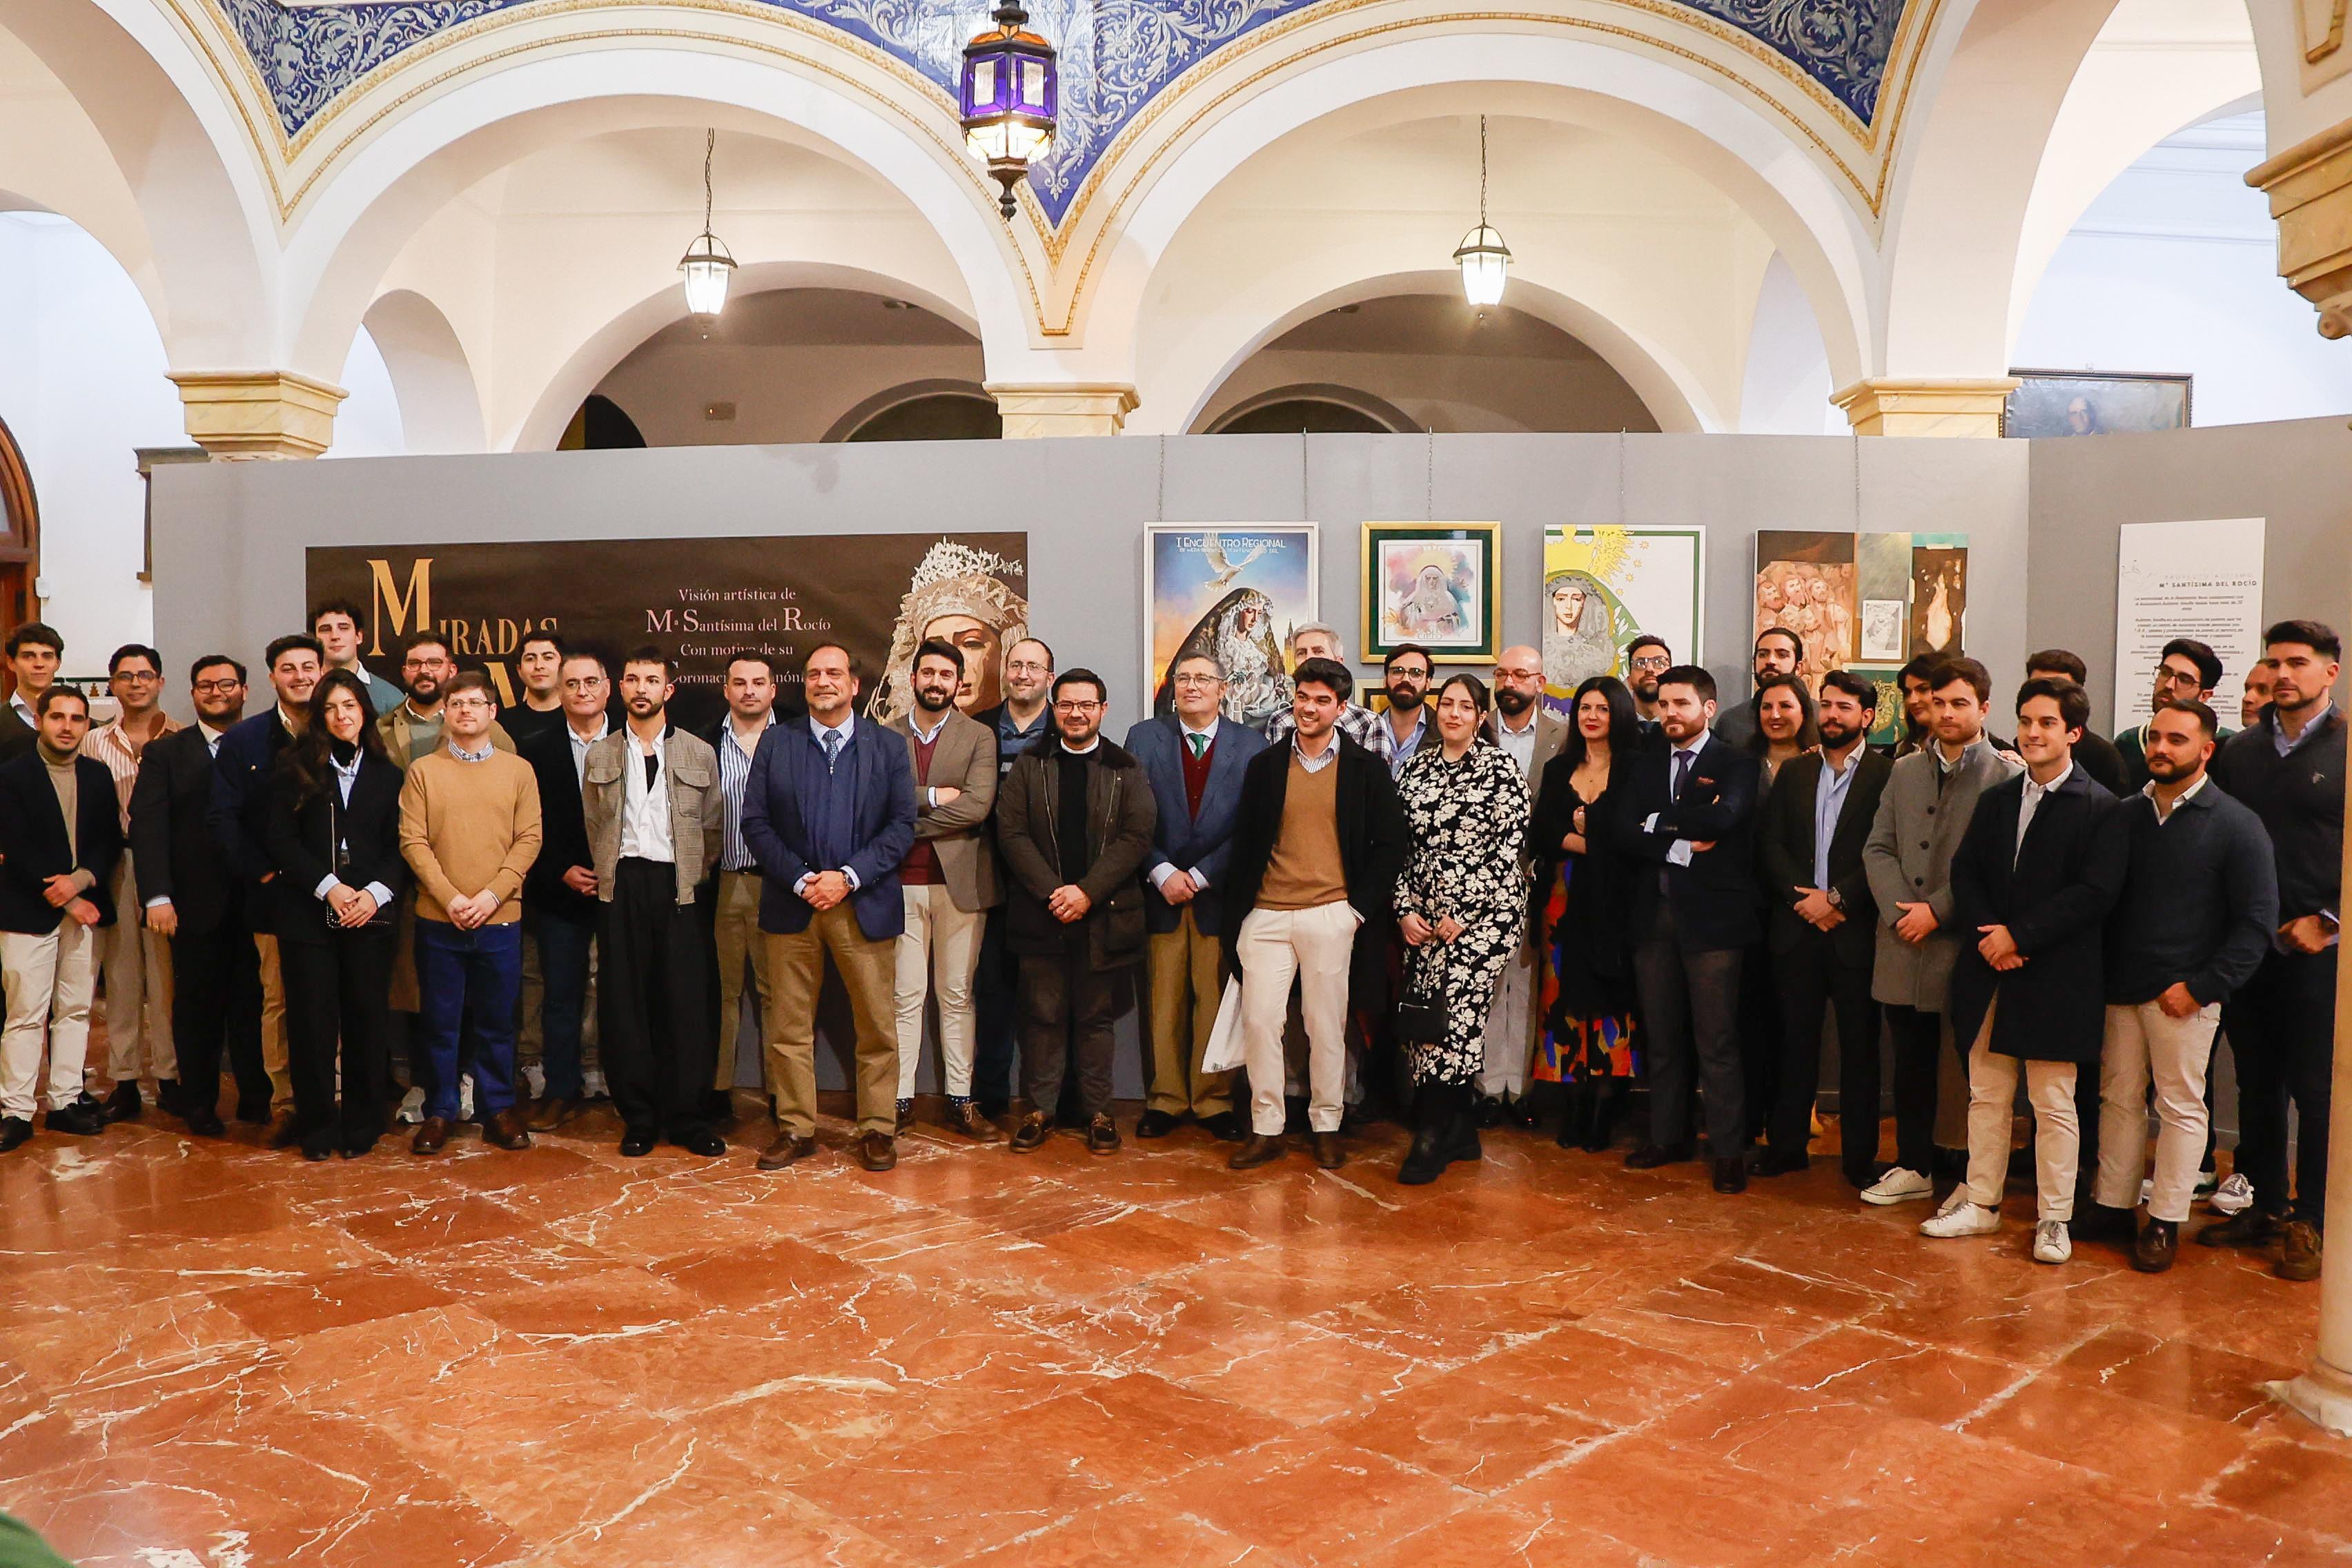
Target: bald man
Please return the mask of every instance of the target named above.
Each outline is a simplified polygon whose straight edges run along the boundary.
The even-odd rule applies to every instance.
[[[1497,984],[1484,1043],[1484,1061],[1478,1080],[1480,1118],[1487,1126],[1498,1125],[1507,1118],[1528,1127],[1536,1121],[1527,1100],[1527,1070],[1533,1050],[1537,1020],[1532,1004],[1537,957],[1532,931]],[[1560,752],[1570,731],[1566,721],[1542,711],[1542,660],[1538,649],[1522,644],[1503,649],[1495,669],[1492,732],[1500,748],[1514,760],[1532,796],[1539,785],[1543,771]]]

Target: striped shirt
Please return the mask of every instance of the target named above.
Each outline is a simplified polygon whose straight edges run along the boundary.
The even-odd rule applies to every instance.
[[[114,782],[122,831],[127,834],[130,826],[129,805],[141,763],[119,719],[88,733],[81,748],[82,753],[105,764]],[[180,727],[167,718],[148,743]]]
[[[753,752],[742,747],[731,713],[720,721],[717,741],[719,784],[723,802],[723,837],[719,868],[730,872],[752,869],[757,864],[743,837],[741,826],[742,812]],[[775,723],[772,709],[766,717],[762,731]]]

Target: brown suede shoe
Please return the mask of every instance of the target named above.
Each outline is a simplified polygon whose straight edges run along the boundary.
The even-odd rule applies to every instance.
[[[2250,1207],[2225,1220],[2207,1225],[2194,1237],[2200,1245],[2210,1247],[2254,1247],[2265,1245],[2278,1236],[2280,1220],[2257,1207]]]
[[[1326,1170],[1337,1170],[1345,1165],[1348,1157],[1339,1133],[1317,1131],[1312,1137],[1316,1162],[1319,1168]]]
[[[511,1106],[497,1113],[484,1124],[483,1136],[486,1142],[503,1150],[519,1150],[530,1148],[531,1142],[523,1112],[519,1106]]]
[[[1286,1145],[1281,1135],[1268,1136],[1253,1132],[1247,1140],[1229,1159],[1229,1168],[1237,1171],[1249,1170],[1282,1158],[1286,1152]]]
[[[1098,1113],[1090,1119],[1087,1135],[1088,1152],[1097,1155],[1108,1155],[1118,1152],[1121,1146],[1121,1139],[1113,1118],[1108,1113]]]
[[[861,1167],[869,1172],[886,1172],[895,1167],[897,1161],[894,1137],[888,1133],[868,1132],[859,1137],[854,1148],[855,1157]]]
[[[951,1129],[978,1142],[990,1143],[1003,1141],[1005,1135],[996,1124],[982,1113],[976,1101],[967,1100],[959,1107],[950,1106],[947,1121]]]
[[[819,1146],[814,1136],[795,1136],[786,1132],[781,1132],[758,1158],[757,1168],[761,1171],[778,1171],[815,1154]]]
[[[2177,1253],[2179,1226],[2176,1223],[2150,1218],[2137,1237],[2132,1255],[2132,1266],[2136,1271],[2153,1273],[2168,1270],[2174,1264]]]
[[[1032,1110],[1025,1115],[1012,1136],[1009,1146],[1013,1152],[1033,1152],[1043,1146],[1052,1134],[1051,1119],[1043,1111]]]
[[[438,1155],[446,1146],[451,1129],[450,1122],[445,1118],[428,1117],[419,1126],[412,1141],[412,1152],[421,1156]]]
[[[281,1149],[292,1146],[299,1141],[301,1134],[294,1113],[289,1110],[278,1110],[272,1113],[264,1139],[266,1146],[272,1149]]]
[[[551,1096],[541,1099],[535,1107],[528,1121],[528,1127],[530,1131],[545,1132],[557,1131],[580,1112],[581,1101],[573,1098]]]
[[[2284,1226],[2282,1256],[2274,1269],[2278,1278],[2294,1282],[2308,1282],[2319,1279],[2322,1268],[2322,1235],[2314,1226],[2299,1219],[2291,1219]]]

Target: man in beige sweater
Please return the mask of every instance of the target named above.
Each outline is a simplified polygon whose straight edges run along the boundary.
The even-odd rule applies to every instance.
[[[471,1021],[479,1045],[471,1067],[485,1140],[501,1148],[520,1149],[530,1142],[514,1089],[515,1021],[520,976],[520,890],[541,844],[541,802],[530,764],[492,744],[495,702],[487,676],[469,670],[454,677],[445,689],[443,745],[413,763],[400,798],[402,850],[416,879],[415,963],[419,984],[421,1043],[434,1065],[434,1086],[412,1148],[422,1156],[441,1152],[458,1112],[458,1039],[461,1021]]]

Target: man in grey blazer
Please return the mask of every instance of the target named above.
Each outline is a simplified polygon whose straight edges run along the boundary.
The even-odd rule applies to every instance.
[[[1490,1009],[1478,1087],[1477,1116],[1482,1126],[1497,1126],[1507,1118],[1523,1126],[1533,1127],[1537,1120],[1526,1092],[1528,1064],[1532,1059],[1539,1019],[1533,999],[1536,992],[1537,935],[1531,927],[1501,975]],[[1542,710],[1543,679],[1541,651],[1521,644],[1502,650],[1494,672],[1494,711],[1487,731],[1517,766],[1532,799],[1538,789],[1544,771],[1563,748],[1570,731],[1570,721]],[[1532,864],[1523,845],[1522,864]]]
[[[1929,671],[1931,743],[1895,762],[1864,849],[1864,862],[1878,919],[1872,994],[1883,1005],[1894,1045],[1894,1091],[1897,1137],[1896,1164],[1861,1194],[1867,1203],[1888,1205],[1931,1198],[1944,1019],[1955,962],[1975,934],[1954,930],[1950,866],[1982,792],[2021,771],[2021,764],[1997,751],[1984,731],[1991,678],[1975,659],[1955,657]]]
[[[1170,673],[1174,711],[1139,722],[1128,733],[1125,745],[1142,765],[1157,810],[1152,845],[1144,861],[1152,1074],[1148,1106],[1136,1125],[1138,1138],[1164,1138],[1187,1114],[1224,1142],[1239,1142],[1245,1131],[1232,1105],[1231,1072],[1206,1073],[1201,1066],[1226,981],[1221,940],[1227,914],[1221,893],[1246,765],[1267,744],[1254,729],[1220,717],[1228,674],[1214,657],[1202,655],[1181,658]]]
[[[894,991],[898,1062],[897,1110],[898,1131],[909,1129],[928,998],[936,994],[948,1125],[974,1141],[992,1143],[1003,1135],[975,1104],[972,1092],[975,1028],[971,985],[990,909],[1001,902],[996,857],[985,835],[1000,779],[995,730],[957,711],[955,699],[963,676],[962,655],[954,646],[936,637],[921,644],[913,661],[913,708],[887,726],[905,740],[914,777],[917,809],[914,842],[899,869],[907,923],[897,942]]]

